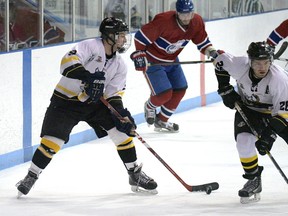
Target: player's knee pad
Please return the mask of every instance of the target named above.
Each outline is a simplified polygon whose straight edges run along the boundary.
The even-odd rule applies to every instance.
[[[236,145],[238,152],[240,158],[248,158],[253,156],[257,154],[256,151],[255,147],[255,143],[257,139],[253,134],[244,132],[238,134],[236,140]]]
[[[108,135],[115,145],[116,147],[117,145],[117,150],[123,150],[128,149],[134,147],[134,145],[133,138],[128,136],[125,133],[119,132],[115,127],[107,131]]]
[[[55,137],[45,135],[45,136],[42,137],[40,146],[38,148],[46,157],[50,158],[54,157],[52,156],[57,153],[62,147],[65,141]]]

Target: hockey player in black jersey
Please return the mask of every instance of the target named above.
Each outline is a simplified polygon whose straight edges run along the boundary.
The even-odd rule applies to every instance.
[[[61,65],[61,72],[62,76],[56,87],[52,96],[51,101],[44,118],[41,134],[41,143],[35,152],[33,156],[31,165],[25,178],[16,185],[20,195],[27,194],[38,179],[40,174],[50,162],[55,154],[59,151],[64,144],[68,142],[71,129],[81,121],[85,121],[93,128],[99,138],[108,135],[115,145],[119,155],[127,170],[132,191],[136,192],[144,190],[153,193],[157,193],[156,189],[157,183],[142,171],[142,165],[137,165],[137,158],[135,146],[133,140],[135,133],[136,125],[133,118],[128,110],[123,106],[122,99],[126,84],[127,67],[123,59],[119,54],[129,48],[128,31],[128,26],[121,20],[111,17],[104,19],[100,26],[101,38],[88,39],[78,43],[62,58]],[[119,119],[111,113],[109,109],[101,102],[100,98],[102,96],[124,117],[125,121]],[[103,161],[103,166],[109,164],[109,161]]]
[[[254,129],[260,137],[256,137],[255,134],[243,119],[237,110],[235,114],[234,127],[234,133],[237,149],[244,172],[243,177],[248,181],[238,193],[241,203],[247,203],[260,200],[260,194],[262,187],[261,174],[264,168],[258,165],[258,160],[257,149],[260,155],[264,155],[271,150],[277,134],[281,137],[288,143],[288,110],[287,106],[288,102],[288,77],[282,68],[273,63],[273,48],[264,42],[252,42],[247,49],[248,56],[234,56],[228,53],[221,53],[214,61],[216,75],[218,82],[218,94],[222,97],[224,105],[231,109],[235,109],[235,101],[239,104]],[[238,92],[236,92],[230,82],[230,76],[236,80]]]

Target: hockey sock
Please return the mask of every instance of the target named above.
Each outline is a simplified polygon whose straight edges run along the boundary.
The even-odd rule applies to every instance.
[[[171,99],[161,106],[161,110],[158,116],[158,118],[162,121],[167,122],[168,120],[173,114],[178,106],[180,102],[184,96],[186,91],[186,89],[183,89],[181,90],[174,91],[173,90]]]

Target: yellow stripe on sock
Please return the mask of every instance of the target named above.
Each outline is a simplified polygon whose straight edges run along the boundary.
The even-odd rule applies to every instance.
[[[60,146],[59,145],[55,143],[50,140],[43,138],[42,137],[41,143],[48,147],[49,148],[54,150],[56,154],[60,149]]]
[[[129,138],[119,145],[117,146],[117,150],[125,150],[131,148],[133,148],[135,146],[133,140],[132,136],[131,138],[130,136]]]

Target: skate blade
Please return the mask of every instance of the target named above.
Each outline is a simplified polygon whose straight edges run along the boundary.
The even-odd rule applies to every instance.
[[[163,128],[156,128],[155,126],[154,130],[155,132],[168,133],[178,133],[179,131],[180,130],[176,131],[170,130]]]
[[[24,194],[22,192],[18,191],[17,198],[18,199],[20,199]]]
[[[21,196],[25,195],[20,191],[18,190],[17,196],[16,196],[18,200]],[[17,185],[15,185],[17,189],[18,189],[18,187],[21,183],[23,181],[20,181],[15,184]]]
[[[155,189],[151,190],[147,190],[139,187],[137,186],[131,186],[132,193],[133,192],[138,194],[147,195],[154,195],[158,194],[158,191]]]
[[[240,199],[240,203],[245,204],[254,203],[260,201],[261,198],[260,193],[257,193],[255,194],[250,197],[241,197]]]

